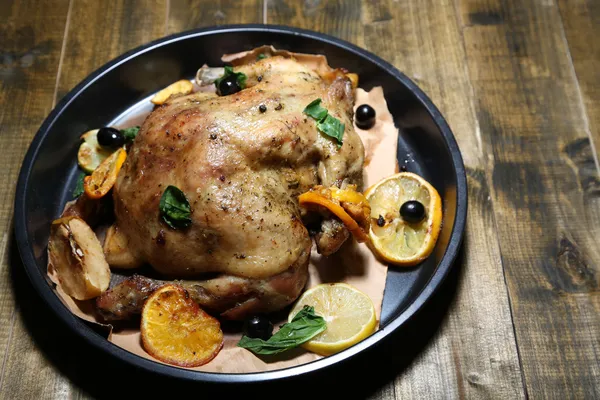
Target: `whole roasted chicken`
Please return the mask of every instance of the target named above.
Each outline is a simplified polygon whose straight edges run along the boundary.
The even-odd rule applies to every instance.
[[[363,144],[353,127],[353,87],[351,79],[341,69],[313,68],[291,57],[273,55],[237,66],[234,72],[246,75],[243,90],[224,96],[204,91],[182,96],[174,96],[150,114],[141,127],[113,189],[115,223],[109,230],[104,247],[107,260],[111,267],[132,268],[148,263],[167,280],[177,280],[201,306],[226,318],[241,319],[253,313],[279,310],[296,300],[306,283],[313,234],[319,252],[325,255],[333,254],[350,235],[342,223],[331,215],[307,213],[298,204],[297,196],[317,185],[342,187],[349,184],[361,186],[364,156]],[[98,309],[106,320],[125,319],[140,311],[145,298],[162,282],[136,275],[111,289],[97,299]],[[175,186],[184,193],[191,207],[191,225],[182,229],[174,229],[165,224],[159,216],[159,201],[167,186]],[[315,99],[321,99],[321,106],[344,125],[342,143],[320,131],[315,120],[302,111]]]

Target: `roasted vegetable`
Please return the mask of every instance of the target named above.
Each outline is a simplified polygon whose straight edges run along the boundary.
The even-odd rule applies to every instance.
[[[103,253],[101,245],[93,230],[82,219],[75,217],[64,217],[53,222],[49,243],[49,257],[50,261],[49,268],[53,268],[63,290],[70,296],[78,300],[87,300],[98,296],[108,288],[110,280],[110,270]]]

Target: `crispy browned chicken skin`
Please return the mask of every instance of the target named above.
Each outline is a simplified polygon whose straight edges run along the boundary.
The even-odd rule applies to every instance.
[[[125,244],[126,254],[107,258],[111,266],[131,268],[147,263],[168,279],[193,279],[198,287],[204,287],[204,296],[196,296],[199,303],[236,320],[256,311],[273,311],[283,308],[298,297],[306,281],[311,239],[303,223],[303,215],[296,197],[316,184],[340,186],[344,182],[362,184],[363,145],[352,124],[353,96],[351,83],[341,70],[317,73],[295,60],[278,56],[235,68],[247,75],[246,89],[228,96],[202,92],[173,98],[150,114],[142,126],[114,188],[116,222],[114,239]],[[159,217],[159,202],[164,189],[172,184],[184,192],[192,207],[192,225],[186,229],[174,230],[165,225]],[[322,106],[346,125],[342,146],[318,131],[314,120],[303,113],[304,107],[317,98],[322,98]],[[334,252],[349,236],[341,224],[326,223],[322,234],[324,254]],[[107,301],[114,294],[109,291],[97,301],[103,314],[117,318],[117,301]],[[219,274],[218,278],[202,280],[204,273]]]

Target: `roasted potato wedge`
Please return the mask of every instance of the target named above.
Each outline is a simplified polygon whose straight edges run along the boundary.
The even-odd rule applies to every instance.
[[[190,81],[186,80],[180,80],[163,89],[156,94],[151,100],[152,104],[160,105],[164,104],[172,95],[179,94],[186,95],[192,93],[193,89],[193,85]]]
[[[141,264],[139,260],[133,256],[129,250],[128,241],[127,237],[120,232],[116,225],[111,225],[107,231],[103,249],[106,260],[111,267],[126,269],[132,269],[141,266]]]
[[[105,259],[101,245],[93,230],[82,219],[75,217],[65,217],[52,222],[49,244],[49,251],[50,265],[55,271],[61,286],[65,293],[77,300],[87,300],[97,297],[108,288],[110,281],[110,271],[109,266]]]

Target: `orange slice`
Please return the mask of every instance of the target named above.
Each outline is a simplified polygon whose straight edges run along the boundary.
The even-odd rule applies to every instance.
[[[218,320],[205,312],[190,298],[188,293],[180,286],[169,284],[159,288],[147,299],[142,310],[141,333],[143,347],[149,354],[159,360],[169,364],[185,367],[195,367],[208,363],[218,354],[223,345],[223,334]]]
[[[298,198],[300,206],[315,205],[324,207],[336,216],[346,227],[353,235],[358,242],[364,242],[368,240],[367,229],[359,224],[356,219],[368,221],[369,212],[367,199],[362,194],[357,192],[352,188],[348,189],[330,188],[325,188],[317,186],[311,190],[300,195]]]
[[[120,148],[103,161],[93,172],[94,173],[84,178],[84,191],[89,198],[94,199],[99,199],[108,193],[115,183],[119,172],[126,158],[127,154],[123,148]]]
[[[423,178],[413,173],[407,172],[402,172],[383,179],[368,189],[365,193],[371,207],[371,221],[369,234],[370,246],[374,253],[384,260],[393,264],[401,266],[413,266],[423,261],[430,255],[434,248],[440,232],[442,220],[442,202],[437,190]],[[425,207],[425,216],[420,222],[412,223],[404,220],[400,214],[400,209],[403,204],[411,200],[419,201]]]

